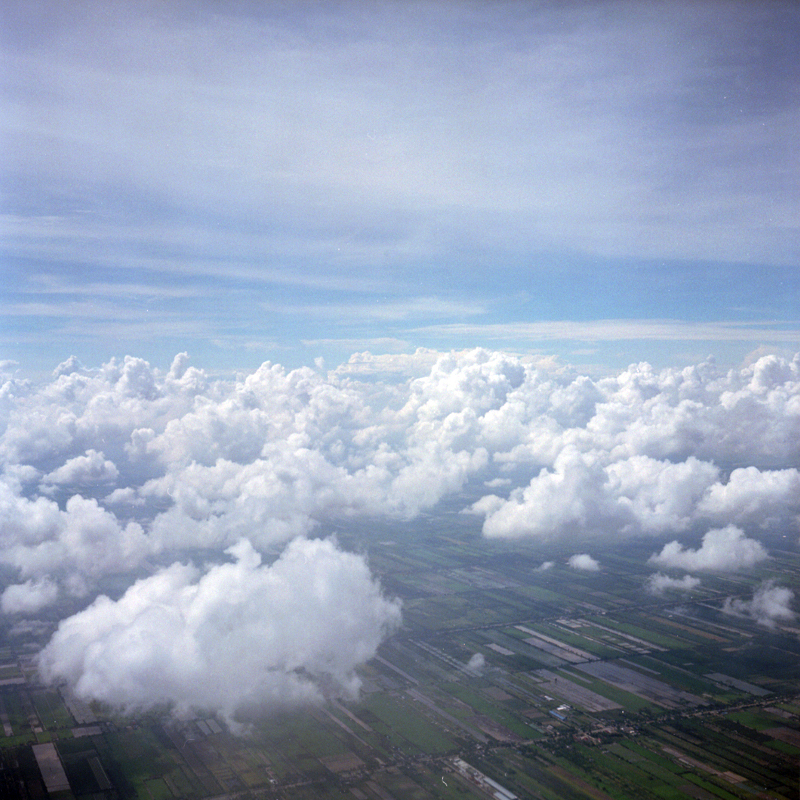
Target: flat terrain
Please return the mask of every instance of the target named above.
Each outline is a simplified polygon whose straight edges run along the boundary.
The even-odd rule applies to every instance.
[[[106,709],[77,702],[66,689],[40,686],[33,664],[38,650],[47,640],[55,623],[46,619],[22,627],[6,621],[0,644],[0,797],[41,798],[63,798],[170,800],[174,798],[355,798],[359,800],[514,797],[544,800],[714,798],[797,798],[800,757],[800,632],[795,626],[766,628],[749,619],[721,613],[726,597],[749,599],[758,583],[772,577],[800,594],[800,558],[796,552],[771,550],[773,558],[748,574],[704,576],[692,593],[654,596],[644,590],[652,544],[627,542],[617,550],[591,553],[602,565],[596,573],[567,568],[568,552],[483,540],[470,519],[453,516],[451,523],[378,523],[336,532],[342,546],[366,552],[387,593],[403,599],[404,626],[361,671],[362,693],[359,702],[332,701],[323,707],[253,715],[251,734],[236,738],[210,715],[175,722],[167,711],[123,718]],[[56,752],[70,789],[45,774]]]

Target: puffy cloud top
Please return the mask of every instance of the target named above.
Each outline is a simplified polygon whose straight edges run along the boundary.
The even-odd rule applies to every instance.
[[[132,356],[90,370],[72,358],[58,366],[51,380],[38,387],[9,375],[2,410],[0,512],[3,516],[0,559],[20,569],[20,577],[83,584],[106,572],[133,568],[148,554],[178,548],[226,548],[245,536],[258,548],[289,540],[331,520],[360,515],[386,515],[410,519],[469,485],[490,487],[468,510],[482,518],[485,536],[523,538],[672,536],[735,525],[749,532],[797,530],[800,502],[800,362],[767,354],[741,370],[720,372],[712,362],[658,371],[640,363],[609,377],[593,379],[545,358],[535,362],[480,349],[439,355],[427,350],[401,357],[403,370],[382,372],[363,381],[350,370],[287,369],[268,362],[249,375],[213,380],[180,352],[165,373]]]
[[[650,557],[649,562],[662,567],[684,569],[691,572],[698,571],[718,571],[723,572],[747,569],[769,557],[768,553],[758,541],[746,537],[744,531],[730,524],[727,528],[708,531],[703,537],[701,547],[695,550],[685,548],[676,540],[665,545],[660,553]]]
[[[759,624],[769,628],[774,628],[780,623],[789,623],[796,619],[796,613],[791,609],[791,604],[794,599],[794,592],[787,588],[776,585],[774,581],[765,581],[755,589],[752,599],[748,601],[734,598],[727,598],[723,607],[724,613],[740,616],[748,616],[752,618]]]
[[[133,522],[123,524],[95,500],[76,495],[68,499],[63,510],[53,501],[40,496],[32,500],[17,495],[14,485],[0,480],[0,513],[4,522],[0,532],[0,552],[5,562],[18,568],[22,576],[74,578],[73,584],[79,585],[82,580],[114,572],[125,572],[139,565],[144,557],[153,551],[151,542],[140,524]]]
[[[599,571],[600,567],[599,562],[590,555],[588,554],[573,554],[568,560],[568,564],[571,568],[584,571],[594,572]]]
[[[213,566],[202,572],[193,566],[177,563],[135,583],[116,603],[103,595],[85,610],[64,621],[40,657],[40,671],[46,681],[67,680],[80,698],[100,700],[124,708],[149,708],[161,703],[174,703],[182,711],[202,708],[218,712],[234,724],[236,713],[246,708],[318,701],[325,693],[353,696],[360,685],[353,668],[373,656],[382,638],[400,623],[400,603],[383,598],[362,557],[340,551],[331,541],[295,539],[273,565],[262,565],[260,556],[245,539],[227,550],[234,562]]]
[[[43,478],[43,483],[64,484],[87,484],[113,482],[120,475],[114,463],[104,457],[103,453],[89,448],[83,456],[77,456],[68,460],[60,467],[50,473]]]

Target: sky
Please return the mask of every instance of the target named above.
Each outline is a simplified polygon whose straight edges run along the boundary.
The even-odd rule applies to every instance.
[[[797,154],[800,11],[792,2],[632,2],[72,3],[13,1],[3,4],[0,139],[2,312],[0,353],[27,374],[46,374],[71,354],[92,365],[134,354],[165,370],[182,350],[214,371],[254,369],[266,359],[295,368],[321,357],[332,367],[358,352],[393,354],[484,346],[521,354],[553,354],[596,371],[644,360],[660,365],[695,362],[711,354],[731,365],[765,349],[790,354],[800,345]]]
[[[647,593],[690,597],[710,573],[741,573],[752,594],[720,599],[719,609],[772,629],[796,619],[794,587],[756,581],[759,568],[800,543],[800,300],[797,151],[800,8],[784,2],[57,3],[9,2],[2,9],[0,416],[0,624],[13,630],[42,615],[59,623],[38,661],[42,679],[130,711],[171,703],[178,713],[210,708],[237,730],[251,709],[358,696],[358,669],[402,623],[402,606],[372,573],[366,553],[349,552],[332,533],[388,520],[412,538],[422,515],[456,514],[475,541],[509,542],[541,554],[541,570],[582,569],[587,580],[607,580],[603,551],[635,539],[649,544]]]

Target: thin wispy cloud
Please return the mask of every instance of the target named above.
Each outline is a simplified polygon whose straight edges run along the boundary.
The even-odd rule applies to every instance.
[[[391,353],[400,352],[409,348],[409,343],[403,340],[386,337],[373,339],[330,339],[302,340],[302,344],[308,347],[313,347],[334,345],[340,347],[353,351],[377,350],[383,353]],[[355,356],[361,355],[354,352]]]
[[[773,322],[688,322],[677,320],[637,320],[615,319],[591,321],[546,321],[530,323],[474,324],[452,323],[426,327],[416,330],[454,340],[463,340],[468,337],[494,341],[503,340],[540,341],[568,340],[584,342],[638,340],[716,342],[759,342],[766,341],[791,344],[800,343],[800,321],[777,324]]]
[[[4,296],[17,310],[49,278],[96,293],[104,284],[158,284],[161,298],[187,280],[195,293],[183,313],[206,321],[195,347],[211,355],[208,342],[233,336],[270,341],[300,364],[315,356],[346,359],[341,349],[309,354],[301,341],[399,338],[416,347],[440,347],[440,336],[498,336],[499,328],[384,330],[414,314],[399,307],[397,297],[428,298],[443,324],[461,324],[466,314],[487,325],[522,325],[543,320],[666,320],[716,324],[709,330],[608,327],[587,336],[739,342],[719,355],[746,355],[741,344],[757,338],[724,323],[736,307],[733,322],[790,321],[798,303],[797,171],[790,149],[798,123],[795,44],[800,18],[794,4],[648,3],[469,4],[442,2],[331,5],[266,3],[248,7],[103,5],[7,2],[0,115]],[[291,309],[351,308],[354,292],[395,299],[351,323],[315,312],[302,325]],[[12,335],[27,342],[40,317],[16,315]],[[146,356],[164,361],[188,342],[150,343]],[[14,354],[45,361],[44,350],[27,347]],[[781,333],[777,325],[769,342],[786,342],[798,326]],[[643,358],[629,342],[619,349],[632,361]],[[123,356],[109,341],[101,357]],[[124,313],[126,291],[122,287],[116,296]]]
[[[26,289],[26,294],[35,295],[75,295],[96,297],[152,299],[179,298],[192,298],[207,293],[209,289],[199,289],[176,285],[162,286],[155,284],[141,283],[137,284],[109,282],[83,283],[78,285],[70,284],[52,276],[39,276],[31,283],[38,284],[39,288],[32,285]]]
[[[393,322],[422,317],[464,317],[482,315],[487,311],[482,304],[453,301],[434,297],[422,297],[403,300],[395,300],[375,299],[360,303],[307,305],[303,306],[280,306],[273,304],[262,304],[265,310],[273,313],[337,319],[346,324],[355,317]]]

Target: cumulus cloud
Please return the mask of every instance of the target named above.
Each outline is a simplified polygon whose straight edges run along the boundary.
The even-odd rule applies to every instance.
[[[470,658],[467,664],[467,669],[475,673],[480,674],[482,673],[485,667],[485,657],[480,653],[475,653]]]
[[[768,553],[759,542],[746,536],[743,530],[733,525],[729,525],[724,528],[710,530],[703,537],[701,547],[695,550],[686,548],[676,540],[665,545],[660,553],[651,555],[648,562],[662,567],[681,569],[689,571],[710,571],[727,572],[750,568],[768,557]]]
[[[151,540],[138,522],[122,523],[95,500],[76,495],[68,499],[62,511],[57,503],[44,497],[29,499],[18,495],[18,487],[0,480],[0,513],[3,523],[0,533],[0,561],[17,568],[22,577],[43,579],[57,575],[66,579],[72,591],[84,592],[87,582],[110,573],[125,572],[137,567],[145,556],[152,552]]]
[[[53,378],[58,378],[63,375],[69,375],[76,372],[86,372],[84,366],[76,356],[72,355],[69,358],[59,364],[53,371]]]
[[[77,456],[66,461],[63,465],[44,476],[43,483],[64,484],[92,484],[112,482],[117,479],[119,473],[115,465],[109,460],[104,457],[103,453],[90,448],[83,456]]]
[[[614,509],[608,506],[603,490],[602,468],[594,458],[587,457],[570,448],[558,456],[553,470],[544,469],[523,489],[515,489],[505,502],[496,496],[486,496],[472,505],[473,512],[485,514],[484,533],[490,537],[516,538],[536,536],[551,538],[556,536],[594,529],[597,524],[609,520],[614,514]]]
[[[775,628],[780,622],[787,623],[793,621],[797,615],[791,608],[791,604],[794,598],[794,592],[788,588],[779,586],[772,580],[768,580],[761,583],[754,592],[752,599],[748,601],[732,598],[727,598],[722,609],[724,613],[739,616],[751,617],[759,624],[769,628]]]
[[[701,583],[700,579],[690,575],[686,575],[681,578],[674,578],[662,573],[655,573],[648,578],[645,584],[646,590],[651,594],[659,596],[664,594],[668,591],[673,591],[688,592],[698,587]]]
[[[762,471],[754,467],[733,470],[727,482],[723,482],[718,466],[691,456],[677,463],[639,455],[609,461],[609,453],[595,450],[581,453],[573,444],[557,454],[552,468],[542,469],[526,487],[513,489],[505,500],[497,495],[486,495],[471,506],[471,512],[485,516],[483,530],[486,536],[508,538],[534,537],[548,539],[568,533],[599,534],[615,529],[622,535],[642,534],[653,535],[686,530],[705,522],[735,522],[772,530],[796,521],[800,506],[800,473],[795,469]]]
[[[13,583],[37,582],[71,592],[85,591],[107,574],[134,570],[147,556],[203,548],[221,551],[245,537],[261,550],[357,517],[384,516],[409,520],[468,489],[472,501],[466,510],[480,517],[486,537],[568,540],[581,549],[626,537],[647,535],[663,542],[698,531],[712,531],[697,553],[673,541],[653,561],[658,567],[692,569],[744,567],[766,556],[756,537],[766,532],[797,530],[800,511],[800,360],[764,354],[740,370],[721,371],[713,362],[660,370],[639,363],[607,377],[593,378],[551,359],[534,359],[477,349],[443,354],[428,350],[384,357],[361,353],[341,370],[288,369],[268,361],[249,374],[214,379],[179,353],[166,372],[130,355],[91,369],[70,358],[39,386],[8,373],[0,404],[0,561],[18,571]]]
[[[598,561],[588,554],[575,554],[569,557],[568,562],[569,567],[579,570],[592,572],[599,571],[600,565]]]
[[[36,580],[30,579],[21,584],[14,584],[7,587],[0,597],[0,607],[3,613],[10,614],[18,613],[27,614],[34,613],[55,602],[58,595],[58,585],[46,578]]]
[[[708,487],[698,505],[698,514],[712,519],[766,529],[775,529],[785,526],[787,522],[796,524],[800,510],[800,472],[797,468],[763,471],[755,467],[733,469],[727,483],[716,482]]]
[[[373,656],[381,640],[400,623],[400,601],[384,599],[362,556],[343,552],[330,540],[294,539],[272,565],[264,565],[250,543],[244,539],[226,551],[234,561],[202,570],[179,562],[137,582],[116,602],[102,595],[85,610],[63,621],[40,656],[39,665],[43,679],[49,682],[67,681],[77,696],[128,709],[144,709],[168,702],[181,714],[195,708],[216,711],[234,725],[237,714],[248,709],[317,702],[328,694],[355,697],[360,684],[354,668]]]
[[[545,561],[540,564],[536,569],[536,571],[546,571],[551,569],[555,566],[555,562],[551,561]]]

